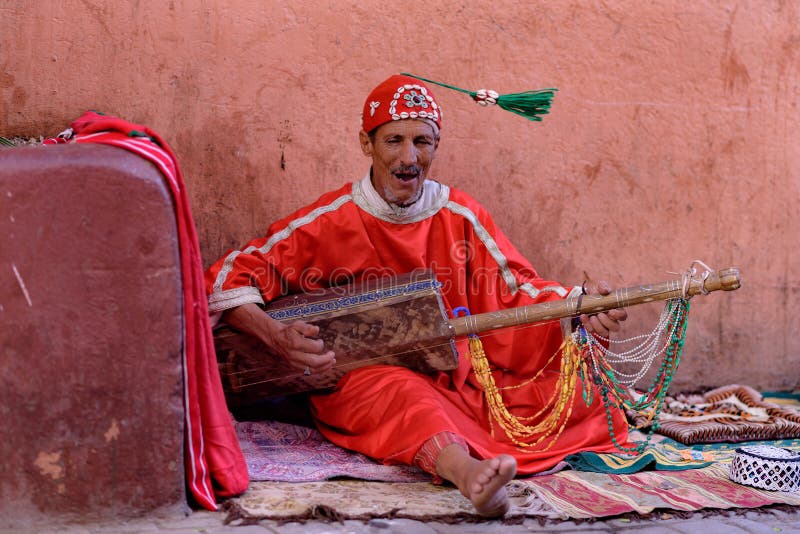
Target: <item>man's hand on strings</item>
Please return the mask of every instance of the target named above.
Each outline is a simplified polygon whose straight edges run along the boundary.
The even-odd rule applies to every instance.
[[[309,369],[311,373],[323,372],[332,368],[335,363],[335,355],[333,351],[326,351],[322,340],[315,337],[319,335],[319,327],[302,321],[296,321],[286,325],[274,320],[271,330],[271,342],[267,344],[279,355],[285,359],[289,364],[298,369]]]
[[[613,332],[618,332],[621,328],[621,322],[626,320],[628,315],[626,310],[622,308],[618,308],[604,312],[588,315],[583,313],[580,317],[581,322],[587,332],[597,334],[604,337],[608,337]],[[586,294],[592,294],[609,295],[612,289],[606,281],[601,281],[596,284],[587,284],[586,289]]]
[[[332,368],[336,362],[334,352],[325,350],[323,341],[317,338],[319,331],[319,327],[299,320],[287,325],[273,319],[259,307],[255,304],[249,303],[226,311],[223,317],[224,321],[236,329],[257,337],[273,352],[282,358],[294,368],[312,373],[326,371]]]

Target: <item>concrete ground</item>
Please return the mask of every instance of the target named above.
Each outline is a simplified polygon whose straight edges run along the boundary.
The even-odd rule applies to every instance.
[[[78,534],[112,533],[129,534],[142,533],[185,534],[194,533],[269,534],[274,533],[289,534],[358,533],[387,534],[392,533],[413,534],[478,533],[483,534],[525,532],[579,533],[590,532],[673,534],[693,534],[742,533],[755,534],[800,533],[800,507],[791,508],[783,507],[734,512],[719,512],[712,514],[695,513],[683,518],[667,513],[658,514],[651,518],[619,518],[593,522],[549,521],[542,524],[535,518],[526,519],[520,524],[506,524],[498,520],[453,525],[404,519],[376,519],[366,522],[348,520],[342,523],[317,521],[281,524],[274,521],[263,521],[256,525],[223,525],[225,514],[221,512],[196,511],[183,518],[165,518],[149,517],[133,521],[101,524],[61,526],[55,525],[29,530],[36,533],[55,533]],[[28,532],[23,530],[4,531],[0,532]]]

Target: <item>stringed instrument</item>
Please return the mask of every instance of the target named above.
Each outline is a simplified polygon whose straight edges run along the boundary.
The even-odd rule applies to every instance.
[[[308,374],[289,366],[282,358],[271,353],[258,339],[227,327],[217,329],[214,336],[219,368],[227,401],[231,407],[246,405],[266,398],[334,387],[340,378],[350,371],[363,366],[379,364],[404,366],[425,373],[455,369],[459,365],[454,338],[501,328],[549,321],[657,301],[684,298],[719,290],[731,291],[740,287],[739,269],[730,268],[714,272],[707,271],[702,279],[685,276],[659,283],[617,289],[606,295],[593,294],[461,317],[448,318],[440,292],[440,285],[431,271],[421,271],[392,278],[375,279],[356,284],[285,297],[272,302],[264,309],[272,318],[285,323],[301,320],[318,326],[326,348],[336,353],[336,365],[329,372]]]

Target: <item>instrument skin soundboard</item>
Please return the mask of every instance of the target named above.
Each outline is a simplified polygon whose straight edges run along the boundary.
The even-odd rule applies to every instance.
[[[298,319],[318,326],[326,349],[335,351],[336,361],[334,368],[323,373],[304,374],[302,370],[291,367],[280,357],[271,353],[260,340],[226,326],[215,331],[214,337],[218,363],[227,401],[231,407],[248,405],[266,398],[331,388],[349,371],[363,366],[381,364],[407,367],[425,373],[455,369],[459,363],[454,341],[454,331],[447,318],[438,284],[432,271],[422,271],[389,278],[373,279],[357,284],[284,297],[271,302],[264,310],[273,318],[288,324]]]

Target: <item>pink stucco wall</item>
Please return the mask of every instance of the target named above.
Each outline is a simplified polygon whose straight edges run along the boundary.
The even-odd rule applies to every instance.
[[[86,109],[97,109],[151,126],[173,144],[184,169],[206,263],[264,230],[268,223],[337,186],[362,175],[368,164],[356,146],[360,107],[371,86],[402,69],[471,89],[490,87],[504,93],[550,86],[560,88],[551,113],[543,123],[530,123],[502,110],[478,108],[462,94],[441,89],[437,94],[445,110],[443,139],[432,175],[479,197],[542,274],[569,283],[582,281],[583,271],[621,286],[661,280],[699,258],[716,268],[739,266],[744,286],[737,293],[695,298],[684,359],[675,384],[683,389],[737,382],[764,388],[791,388],[800,385],[800,343],[798,335],[798,201],[800,197],[800,91],[800,4],[783,1],[531,1],[498,0],[493,2],[275,1],[172,0],[168,2],[0,1],[0,135],[53,135]],[[635,309],[627,331],[636,334],[652,325],[658,308]]]

